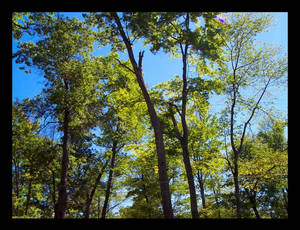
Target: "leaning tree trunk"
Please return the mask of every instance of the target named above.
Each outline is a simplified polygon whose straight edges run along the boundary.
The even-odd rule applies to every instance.
[[[252,197],[251,200],[253,210],[257,219],[260,219],[261,218],[257,209],[257,206],[255,197]]]
[[[95,183],[90,194],[87,198],[85,206],[84,217],[85,218],[89,218],[90,208],[91,203],[93,199],[96,189],[100,181],[106,167],[109,161],[108,159],[102,168],[96,179]]]
[[[260,219],[261,218],[257,209],[256,196],[256,192],[254,191],[253,193],[247,189],[245,189],[246,192],[250,202],[253,210],[257,219]]]
[[[117,142],[114,141],[113,143],[112,150],[112,157],[109,169],[109,175],[107,183],[105,198],[104,204],[103,206],[101,219],[102,218],[104,219],[106,215],[109,199],[111,188],[113,175],[113,171],[115,163],[115,159],[117,152]]]
[[[143,79],[142,68],[142,64],[143,52],[139,52],[139,60],[137,65],[134,57],[132,47],[130,42],[124,31],[118,16],[117,13],[112,13],[118,27],[121,36],[126,46],[128,52],[129,58],[134,69],[134,75],[135,73],[140,88],[141,88],[148,110],[152,126],[154,130],[156,149],[158,161],[158,169],[162,202],[164,217],[167,218],[173,218],[173,211],[171,201],[171,197],[169,187],[169,181],[167,173],[167,167],[165,154],[165,150],[163,136],[161,124],[156,113],[152,102],[149,95]]]

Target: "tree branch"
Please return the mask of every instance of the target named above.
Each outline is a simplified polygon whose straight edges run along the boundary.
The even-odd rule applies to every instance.
[[[113,58],[116,60],[117,60],[120,65],[124,67],[131,72],[135,74],[134,70],[131,69],[120,61],[118,58]]]
[[[243,143],[246,130],[247,127],[249,123],[253,117],[256,110],[257,109],[260,102],[270,82],[271,78],[269,78],[267,83],[264,88],[263,91],[260,96],[256,104],[252,110],[251,114],[248,120],[245,122],[242,135],[239,148],[239,152],[241,150]]]
[[[168,102],[168,105],[171,106],[175,107],[176,110],[180,116],[181,118],[182,115],[179,109],[176,104],[172,103],[173,102]]]

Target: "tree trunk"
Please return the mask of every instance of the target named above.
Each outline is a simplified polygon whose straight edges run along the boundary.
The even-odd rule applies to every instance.
[[[188,181],[190,196],[190,200],[191,208],[192,218],[199,218],[199,216],[197,206],[197,199],[196,195],[194,182],[194,178],[191,165],[190,164],[189,154],[188,150],[187,141],[186,141],[182,144],[183,152],[183,159],[185,167],[187,177]]]
[[[121,36],[126,46],[131,63],[134,69],[135,74],[139,85],[142,91],[145,101],[147,105],[148,111],[153,129],[154,129],[156,149],[158,161],[158,169],[160,185],[163,208],[163,211],[165,218],[173,218],[173,211],[171,201],[171,197],[169,189],[169,182],[167,172],[167,167],[165,155],[165,150],[161,125],[154,108],[143,79],[142,68],[142,64],[143,52],[139,52],[139,66],[136,62],[133,54],[132,47],[129,40],[126,35],[121,24],[117,13],[112,13],[114,17],[118,27]]]
[[[147,206],[149,203],[149,199],[147,195],[147,190],[145,185],[144,176],[145,175],[141,174],[141,178],[143,182],[142,184],[144,197],[145,197],[146,202]]]
[[[32,179],[30,179],[28,187],[28,191],[26,203],[25,214],[26,216],[28,213],[29,204],[31,197],[32,183]]]
[[[257,219],[260,219],[260,215],[259,214],[256,206],[256,202],[254,202],[252,207],[254,211],[255,215]]]
[[[187,177],[188,181],[190,195],[190,199],[192,218],[199,218],[199,215],[197,207],[197,199],[194,182],[194,176],[192,170],[192,168],[190,162],[188,146],[188,129],[186,121],[186,115],[187,93],[187,66],[188,48],[188,44],[185,44],[185,48],[183,49],[181,42],[180,45],[182,55],[183,67],[183,72],[182,79],[183,77],[182,99],[182,107],[181,120],[183,131],[183,135],[181,140],[181,144],[183,152],[183,159],[185,167]],[[189,13],[187,13],[186,20],[186,29],[189,30]]]
[[[175,118],[174,115],[171,117],[174,128],[176,132],[178,138],[181,144],[184,164],[188,181],[190,195],[190,199],[192,218],[199,218],[199,215],[197,205],[197,200],[194,181],[194,176],[192,170],[192,168],[190,162],[188,146],[188,130],[185,117],[186,113],[187,93],[187,89],[186,68],[186,61],[187,47],[186,45],[185,50],[184,52],[181,44],[181,48],[183,59],[183,80],[182,101],[182,110],[181,114],[179,111],[180,118],[181,116],[181,121],[183,130],[183,134],[182,137],[177,126],[177,123]],[[169,105],[172,106],[172,104]]]
[[[233,176],[234,178],[235,195],[236,203],[236,210],[237,218],[241,218],[241,210],[240,212],[241,207],[240,196],[239,186],[238,169],[238,165],[236,161],[234,164],[234,168],[235,168]]]
[[[19,197],[20,190],[19,187],[19,163],[16,159],[15,164],[15,168],[16,174],[15,178],[16,188],[16,199],[20,198]],[[15,208],[15,215],[18,216],[19,216],[19,205],[17,204]]]
[[[254,191],[253,193],[246,188],[245,190],[249,199],[250,202],[253,210],[257,219],[260,219],[260,217],[259,213],[257,209],[256,196],[256,192]]]
[[[198,180],[200,189],[201,198],[202,202],[202,206],[205,210],[206,207],[205,200],[204,183],[203,178],[200,174],[198,169],[197,176]]]
[[[221,218],[221,215],[219,206],[218,197],[217,193],[213,187],[212,191],[213,190],[215,200],[217,208],[218,214],[218,218]]]
[[[70,112],[66,105],[64,111],[63,132],[64,133],[62,146],[63,150],[62,158],[61,179],[60,186],[59,184],[58,200],[55,206],[55,218],[61,219],[65,217],[66,208],[67,204],[67,178],[69,159],[69,152],[68,145],[70,133],[69,134],[69,130]],[[68,82],[64,79],[65,87],[66,88],[65,95],[66,95],[69,88]],[[66,101],[66,96],[65,99]]]
[[[97,186],[99,183],[104,172],[105,168],[106,168],[109,161],[108,159],[105,164],[102,168],[96,179],[95,183],[90,194],[87,198],[85,206],[84,217],[85,218],[89,218],[89,215],[90,205],[93,199],[95,191],[96,191]]]
[[[112,182],[113,174],[113,170],[115,162],[115,158],[117,153],[116,147],[117,149],[117,142],[113,141],[112,152],[112,157],[109,172],[109,177],[107,183],[105,198],[104,204],[103,206],[101,219],[102,218],[104,219],[106,215],[109,199],[110,193]]]
[[[240,200],[239,184],[238,171],[238,163],[239,153],[235,146],[234,139],[234,112],[237,96],[237,88],[238,86],[234,83],[232,84],[233,90],[232,103],[231,107],[230,118],[230,138],[232,150],[234,155],[233,166],[233,175],[235,191],[236,207],[236,212],[237,218],[241,218],[240,205],[241,207]],[[233,72],[234,81],[236,80],[235,69]],[[241,149],[241,144],[240,147],[239,149]]]
[[[55,211],[56,196],[56,191],[55,178],[55,174],[54,170],[50,170],[52,171],[52,181],[53,191],[52,193],[53,207]]]

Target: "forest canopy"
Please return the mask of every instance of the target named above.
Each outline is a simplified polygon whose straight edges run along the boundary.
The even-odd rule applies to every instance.
[[[19,68],[30,77],[32,72],[38,73],[43,79],[43,86],[39,94],[12,102],[12,155],[11,160],[12,176],[12,218],[150,218],[258,218],[288,218],[288,194],[287,113],[276,108],[276,90],[287,90],[287,48],[257,41],[257,36],[270,30],[274,22],[274,15],[265,13],[187,12],[102,12],[78,13],[79,17],[72,17],[56,12],[12,12],[12,39],[18,46],[12,55],[14,68]],[[144,67],[151,52],[156,59],[158,53],[164,53],[178,60],[179,73],[149,88]],[[109,54],[94,51],[109,46]],[[221,98],[221,109],[215,109],[217,102],[213,98]],[[135,47],[142,47],[138,52]]]

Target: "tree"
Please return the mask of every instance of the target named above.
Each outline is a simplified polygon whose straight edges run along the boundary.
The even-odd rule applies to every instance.
[[[55,193],[55,183],[53,189],[51,182],[52,176],[58,171],[54,164],[58,161],[57,154],[59,150],[58,144],[48,138],[40,136],[40,122],[36,120],[35,123],[32,117],[28,114],[24,108],[28,106],[25,99],[25,102],[13,104],[12,113],[12,164],[13,204],[12,212],[13,217],[21,217],[25,218],[31,216],[37,218],[42,216],[51,210],[51,202],[47,200],[55,200],[52,195]],[[43,195],[43,191],[47,191],[46,199]]]
[[[256,112],[260,107],[262,99],[270,85],[277,82],[284,77],[287,69],[285,56],[280,57],[279,50],[263,47],[257,47],[254,43],[254,39],[257,34],[265,30],[269,27],[271,20],[269,16],[246,14],[234,14],[228,18],[230,26],[228,32],[223,38],[227,49],[227,57],[228,67],[222,70],[224,75],[226,75],[227,89],[227,95],[229,95],[227,102],[230,118],[230,140],[233,156],[233,160],[232,165],[229,165],[233,175],[235,188],[236,207],[237,217],[241,219],[241,207],[239,185],[239,156],[243,146],[246,131]],[[236,116],[237,112],[243,115],[245,120],[244,122],[240,122],[240,126],[236,125],[237,121]],[[254,97],[244,96],[243,95],[249,95],[250,87],[258,87]]]
[[[144,52],[139,52],[139,58],[137,63],[134,56],[130,39],[130,37],[126,35],[122,23],[126,23],[129,18],[123,17],[121,20],[117,13],[103,13],[94,15],[90,18],[96,17],[96,23],[99,27],[104,29],[104,34],[112,34],[115,36],[111,36],[110,40],[115,46],[121,42],[126,47],[133,70],[127,66],[125,67],[135,74],[136,78],[144,97],[150,117],[151,123],[154,130],[155,136],[156,146],[157,152],[159,173],[159,177],[161,189],[161,193],[163,204],[164,214],[166,218],[172,218],[173,214],[170,195],[169,189],[166,163],[164,145],[163,138],[161,130],[161,125],[158,118],[154,107],[146,87],[143,77],[142,64]],[[106,26],[109,25],[109,28]],[[125,48],[121,46],[121,48]]]
[[[285,130],[287,122],[269,106],[274,101],[270,92],[286,83],[287,58],[280,48],[255,42],[255,36],[269,28],[272,18],[263,14],[223,14],[222,20],[217,12],[131,12],[115,13],[109,12],[84,14],[84,20],[66,17],[59,13],[15,12],[13,16],[13,36],[18,45],[13,57],[21,70],[30,75],[31,71],[37,71],[45,80],[44,88],[39,95],[14,102],[12,108],[12,218],[216,218],[288,218],[287,145]],[[135,41],[141,41],[154,54],[160,50],[182,61],[182,70],[170,80],[147,89],[143,71],[144,50],[134,54]],[[224,100],[225,109],[219,113],[214,110],[214,94],[221,95]],[[110,53],[105,56],[94,56],[91,52],[96,47],[110,46]],[[121,53],[126,51],[129,57],[124,59]]]
[[[193,52],[204,59],[208,59],[213,60],[221,56],[221,51],[219,48],[221,40],[215,36],[219,29],[213,17],[218,13],[205,13],[201,12],[193,13],[182,13],[164,12],[160,13],[131,13],[131,24],[128,26],[132,28],[137,37],[145,36],[145,44],[151,44],[150,51],[155,52],[162,48],[166,53],[170,52],[174,54],[179,50],[182,60],[182,91],[181,98],[180,115],[182,130],[182,135],[178,136],[182,149],[182,153],[189,186],[192,217],[197,218],[199,217],[197,205],[197,200],[192,169],[190,162],[188,143],[188,127],[186,121],[186,108],[189,88],[188,87],[187,68],[189,55],[190,57]],[[199,16],[203,18],[205,23],[205,27],[197,25],[199,20]],[[190,27],[191,22],[196,26],[193,31]]]
[[[130,160],[129,164],[133,166],[129,168],[129,169],[126,177],[124,181],[125,185],[128,189],[126,198],[132,198],[133,202],[132,206],[125,208],[121,210],[122,216],[129,218],[163,218],[162,203],[160,197],[158,178],[158,169],[156,164],[154,160],[155,153],[153,150],[155,143],[152,136],[148,143],[141,144],[128,146],[133,153],[135,157],[135,159]]]
[[[67,204],[67,178],[69,162],[69,144],[71,129],[72,126],[76,126],[80,117],[87,115],[81,109],[87,109],[87,105],[91,100],[95,99],[95,92],[94,87],[98,80],[95,76],[94,69],[90,72],[89,59],[86,55],[91,51],[92,47],[93,38],[88,34],[88,30],[77,19],[64,19],[60,16],[54,17],[43,14],[41,18],[39,14],[33,14],[39,16],[36,20],[34,31],[45,37],[35,43],[31,42],[19,43],[19,49],[15,55],[17,57],[16,62],[19,63],[25,62],[26,65],[31,66],[32,64],[43,71],[47,80],[46,86],[51,86],[45,92],[49,101],[57,106],[53,108],[60,123],[60,128],[63,132],[62,143],[61,182],[59,188],[59,193],[58,200],[56,204],[55,213],[55,218],[64,218]],[[47,24],[40,24],[43,22]]]

